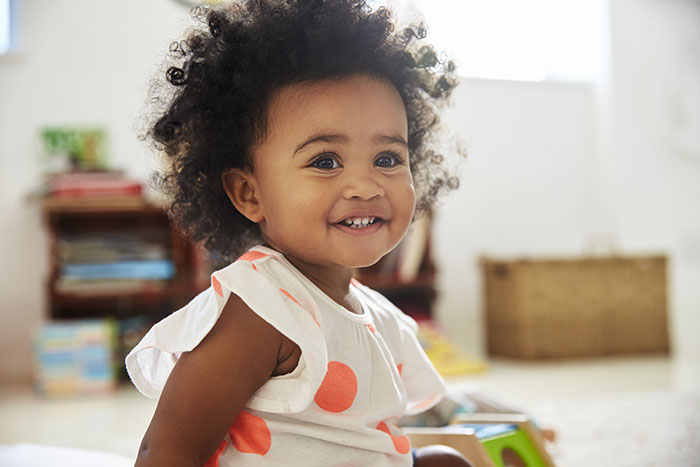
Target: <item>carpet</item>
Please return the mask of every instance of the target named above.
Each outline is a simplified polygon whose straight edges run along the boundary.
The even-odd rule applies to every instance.
[[[700,393],[641,392],[602,397],[541,402],[528,407],[528,412],[536,417],[539,425],[553,428],[557,434],[556,442],[549,444],[550,451],[559,467],[613,466],[618,467],[691,467],[700,466]]]

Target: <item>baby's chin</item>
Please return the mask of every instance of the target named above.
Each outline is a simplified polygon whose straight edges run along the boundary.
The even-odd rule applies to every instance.
[[[379,262],[385,254],[360,254],[347,255],[332,257],[310,259],[309,262],[321,265],[325,265],[333,267],[337,267],[354,270],[372,266]]]
[[[307,245],[302,248],[286,248],[282,245],[272,242],[268,239],[265,244],[280,252],[293,262],[299,262],[303,264],[333,268],[358,269],[373,266],[394,248],[387,248],[388,245],[374,244],[356,245],[335,246],[318,247],[318,245]]]
[[[343,266],[353,269],[359,269],[363,268],[370,267],[378,263],[389,251],[386,252],[369,254],[359,254],[355,255],[347,260]]]

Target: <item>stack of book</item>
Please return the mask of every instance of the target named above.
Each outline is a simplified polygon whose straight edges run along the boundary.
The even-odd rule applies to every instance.
[[[39,329],[34,340],[34,361],[36,389],[44,395],[55,396],[85,394],[106,392],[113,389],[116,383],[114,357],[116,326],[112,320],[91,320],[89,321],[61,322],[44,323]]]
[[[117,171],[72,171],[51,175],[44,188],[44,206],[50,208],[56,208],[79,205],[86,206],[94,205],[101,206],[109,205],[118,206],[138,206],[144,203],[144,188],[142,182],[127,177]]]
[[[53,288],[56,292],[70,294],[89,294],[133,292],[145,289],[160,290],[166,287],[168,282],[175,274],[175,268],[169,254],[167,238],[161,238],[164,232],[155,230],[151,231],[141,228],[120,233],[102,232],[83,233],[60,237],[57,244],[59,264],[58,276]]]

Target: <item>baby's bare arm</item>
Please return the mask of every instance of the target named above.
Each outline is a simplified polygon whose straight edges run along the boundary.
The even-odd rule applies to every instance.
[[[168,379],[149,427],[143,439],[135,467],[158,466],[202,466],[214,452],[224,438],[226,433],[251,395],[269,379],[277,367],[283,336],[274,328],[257,315],[237,296],[232,294],[219,319],[209,334],[192,352],[183,353]]]

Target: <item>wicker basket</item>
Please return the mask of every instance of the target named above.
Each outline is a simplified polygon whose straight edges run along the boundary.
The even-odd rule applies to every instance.
[[[666,256],[632,257],[610,256],[563,260],[504,260],[482,259],[481,264],[484,277],[488,351],[491,355],[530,359],[572,357],[647,352],[668,352],[667,295]]]

